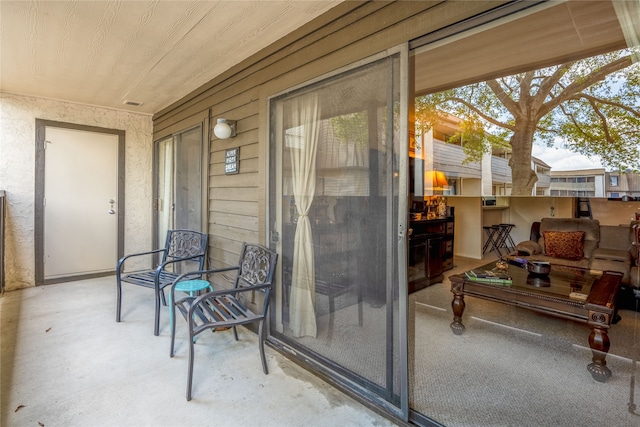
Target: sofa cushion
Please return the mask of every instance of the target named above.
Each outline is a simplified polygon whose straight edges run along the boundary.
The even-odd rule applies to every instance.
[[[584,259],[584,245],[585,231],[571,231],[567,232],[557,231],[546,231],[543,233],[545,245],[544,248],[546,256],[575,260]]]
[[[594,258],[590,260],[589,269],[597,271],[612,271],[622,273],[623,276],[621,281],[624,285],[629,283],[630,267],[630,262],[608,259]]]
[[[594,259],[608,260],[622,262],[631,263],[631,255],[629,251],[620,250],[614,249],[602,248],[598,248],[594,251],[593,258]]]
[[[601,248],[621,250],[631,253],[632,252],[633,230],[629,225],[600,225],[600,239],[598,247]]]

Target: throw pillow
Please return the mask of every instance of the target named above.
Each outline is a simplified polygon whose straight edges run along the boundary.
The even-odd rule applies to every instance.
[[[585,231],[564,232],[554,231],[543,231],[545,251],[546,256],[575,260],[580,260],[585,256],[583,255]]]

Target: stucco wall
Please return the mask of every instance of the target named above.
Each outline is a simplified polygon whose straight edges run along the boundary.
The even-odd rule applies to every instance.
[[[78,104],[0,93],[0,189],[6,191],[7,208],[6,212],[5,261],[6,290],[34,286],[35,269],[34,250],[34,201],[35,179],[35,118],[121,130],[125,130],[125,203],[124,246],[125,254],[151,249],[152,223],[152,121],[151,116]]]

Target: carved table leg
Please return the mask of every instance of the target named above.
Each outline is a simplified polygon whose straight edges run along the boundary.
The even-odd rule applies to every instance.
[[[618,308],[617,306],[614,311],[614,313],[611,324],[617,324],[623,318],[619,315]]]
[[[464,311],[465,307],[464,296],[462,292],[454,292],[454,298],[452,302],[452,308],[454,313],[454,317],[453,321],[450,325],[452,330],[455,335],[461,335],[465,328],[462,322],[462,315]]]
[[[606,382],[612,375],[611,370],[606,365],[605,359],[610,346],[607,329],[596,325],[592,325],[592,330],[589,339],[589,344],[592,350],[592,363],[588,365],[587,369],[595,380],[601,382]]]

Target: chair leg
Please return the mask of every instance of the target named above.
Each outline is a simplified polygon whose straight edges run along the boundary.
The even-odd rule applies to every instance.
[[[265,353],[264,346],[264,341],[265,339],[263,326],[264,322],[262,319],[259,323],[259,329],[258,333],[259,343],[259,348],[262,364],[264,374],[268,374],[268,366],[267,366]]]
[[[121,292],[122,294],[121,287],[121,282],[119,277],[117,277],[117,281],[116,285],[117,291],[117,297],[116,318],[116,322],[120,322],[121,320]]]
[[[161,301],[163,306],[167,306],[167,305],[164,292],[164,288],[162,289],[160,289],[160,293]]]
[[[175,317],[175,305],[174,305],[172,300],[173,300],[171,293],[170,296],[171,305],[170,310],[170,314],[172,322],[171,323],[171,336],[170,353],[170,357],[173,357],[174,355],[175,333],[176,331],[176,322],[172,321]]]
[[[237,332],[236,326],[234,326],[232,327],[235,339],[237,341],[239,340]]]
[[[186,397],[187,401],[190,401],[192,396],[192,384],[193,372],[194,352],[194,348],[193,337],[190,331],[189,342],[189,359],[187,385]]]
[[[154,331],[154,335],[157,336],[159,335],[159,331],[160,313],[160,300],[159,293],[160,292],[156,291],[155,306],[155,320]]]
[[[173,326],[174,324],[174,309],[173,311],[174,306],[172,294],[173,293],[169,292],[169,310],[170,324],[170,328],[173,332],[174,328]]]

